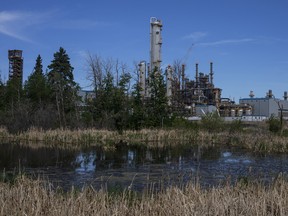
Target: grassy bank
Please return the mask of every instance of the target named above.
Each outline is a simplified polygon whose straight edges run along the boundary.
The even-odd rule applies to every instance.
[[[4,183],[0,183],[0,215],[76,215],[155,215],[256,215],[288,215],[288,183],[283,178],[279,178],[270,185],[265,187],[258,183],[238,184],[235,186],[228,186],[216,188],[202,189],[196,185],[189,185],[181,189],[176,187],[169,188],[156,194],[154,193],[144,193],[140,195],[130,191],[126,191],[113,195],[104,190],[97,191],[90,187],[85,188],[80,191],[71,190],[70,192],[64,193],[49,188],[49,185],[39,181],[32,181],[24,177],[21,177],[12,185]]]
[[[31,143],[36,147],[41,145],[50,146],[61,146],[70,148],[74,147],[74,148],[93,145],[103,145],[107,147],[112,147],[116,145],[141,143],[151,147],[169,143],[170,145],[186,144],[207,146],[216,145],[222,145],[241,146],[256,152],[277,152],[281,153],[288,152],[288,141],[287,136],[271,132],[262,124],[258,125],[248,126],[242,126],[236,129],[231,125],[227,125],[220,130],[208,130],[204,128],[190,128],[168,129],[144,129],[137,131],[127,130],[120,134],[116,131],[90,129],[76,130],[46,130],[46,131],[33,128],[25,132],[15,134],[11,134],[4,128],[0,128],[0,139],[13,142]]]

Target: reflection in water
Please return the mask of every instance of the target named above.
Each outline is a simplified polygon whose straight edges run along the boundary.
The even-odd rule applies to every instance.
[[[96,159],[96,155],[92,153],[84,154],[81,152],[76,158],[74,163],[78,167],[76,167],[75,171],[79,173],[88,172],[90,172],[95,171],[96,167],[95,161]]]
[[[250,160],[250,157],[244,155],[243,157],[243,155],[239,156],[235,156],[230,152],[223,152],[222,155],[224,164],[225,163],[235,163],[237,164],[244,163],[248,164],[253,162],[251,158]]]
[[[149,149],[142,146],[118,146],[116,150],[112,151],[105,151],[100,147],[93,147],[80,150],[82,151],[45,148],[30,148],[26,146],[14,144],[0,144],[0,169],[10,171],[20,166],[26,173],[47,178],[57,186],[58,185],[67,189],[73,185],[79,187],[91,184],[97,189],[103,186],[127,188],[129,185],[135,190],[142,190],[150,184],[165,186],[173,184],[184,184],[189,181],[194,181],[199,179],[201,185],[205,186],[216,186],[224,182],[228,179],[233,183],[240,177],[245,177],[258,178],[264,181],[269,181],[280,172],[288,173],[288,155],[268,155],[264,156],[253,154],[238,148],[221,148],[217,147],[201,148],[196,146],[184,145],[173,148],[168,145],[162,148],[153,148]]]

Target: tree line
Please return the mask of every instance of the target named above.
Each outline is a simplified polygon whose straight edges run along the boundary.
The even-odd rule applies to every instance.
[[[89,74],[88,78],[92,85],[93,97],[86,98],[85,101],[79,96],[80,86],[74,79],[74,69],[71,65],[69,56],[64,48],[60,47],[58,51],[54,53],[54,57],[50,64],[45,72],[43,71],[42,58],[38,55],[33,71],[24,83],[16,77],[11,78],[5,83],[0,79],[0,124],[8,128],[9,132],[15,132],[24,131],[32,127],[45,129],[66,128],[74,129],[77,128],[87,128],[91,127],[105,129],[122,131],[128,129],[139,129],[149,127],[162,127],[171,124],[172,114],[165,92],[166,90],[164,77],[162,73],[151,73],[149,87],[150,91],[150,95],[149,99],[143,99],[140,93],[141,89],[138,81],[132,83],[132,73],[128,70],[127,66],[111,59],[104,59],[97,55],[88,54],[87,63]]]

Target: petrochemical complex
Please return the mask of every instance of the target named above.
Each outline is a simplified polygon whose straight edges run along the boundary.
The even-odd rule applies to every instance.
[[[169,103],[174,110],[183,114],[189,119],[196,119],[210,112],[216,112],[226,120],[231,120],[240,119],[246,121],[262,121],[272,116],[288,118],[288,109],[287,92],[284,92],[284,100],[276,99],[272,93],[272,90],[269,90],[266,96],[262,98],[254,98],[253,92],[250,92],[249,98],[240,99],[239,104],[237,104],[228,98],[221,98],[221,88],[216,87],[213,81],[214,72],[213,71],[213,63],[210,61],[210,72],[207,74],[198,71],[199,66],[196,62],[195,69],[195,80],[190,80],[186,77],[185,64],[177,67],[168,65],[169,66],[165,69],[166,81],[166,93]],[[163,28],[162,21],[154,17],[150,18],[150,63],[146,63],[146,61],[141,61],[139,64],[139,83],[141,87],[141,94],[144,100],[150,97],[149,82],[151,72],[152,73],[161,73],[161,68],[162,26]]]
[[[166,94],[169,104],[175,112],[183,114],[186,118],[191,120],[198,119],[202,116],[212,112],[216,112],[227,121],[239,119],[245,121],[262,121],[272,116],[279,117],[281,116],[288,119],[288,97],[287,92],[284,92],[283,100],[275,98],[271,89],[263,98],[255,98],[252,90],[248,98],[239,99],[239,105],[227,98],[222,98],[221,93],[222,89],[215,86],[213,79],[214,78],[213,63],[210,61],[210,69],[209,73],[199,72],[199,66],[197,62],[195,65],[195,80],[188,79],[186,75],[186,64],[175,66],[168,65],[163,72],[161,68],[162,56],[161,58],[162,36],[162,21],[153,17],[150,20],[150,62],[142,61],[138,64],[139,83],[143,100],[147,100],[151,95],[149,87],[149,82],[151,82],[151,73],[164,73],[166,78]],[[22,81],[23,77],[23,59],[21,50],[8,50],[9,68],[9,79],[16,77]],[[79,92],[81,96],[86,95],[82,92]]]

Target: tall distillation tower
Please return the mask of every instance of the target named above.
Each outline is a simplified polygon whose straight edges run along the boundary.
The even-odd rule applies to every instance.
[[[162,60],[161,57],[162,37],[161,33],[162,29],[162,21],[154,17],[153,16],[150,20],[150,72],[160,71],[161,64]]]
[[[162,60],[161,57],[162,37],[161,33],[162,29],[162,21],[154,17],[150,18],[150,63],[146,65],[146,61],[141,61],[138,66],[139,72],[139,81],[141,89],[141,94],[143,98],[146,97],[150,97],[149,82],[151,82],[150,77],[151,73],[158,72],[160,72],[161,64]],[[146,71],[148,71],[148,75],[147,73]]]

